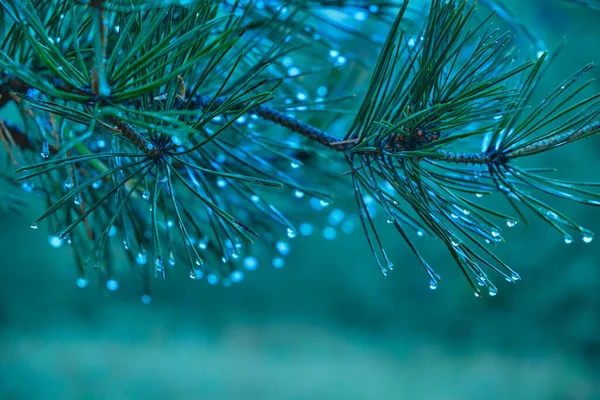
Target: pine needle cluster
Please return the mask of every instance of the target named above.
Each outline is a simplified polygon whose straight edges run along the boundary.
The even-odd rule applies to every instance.
[[[567,244],[578,238],[590,243],[594,234],[542,199],[551,196],[593,206],[600,205],[599,183],[567,181],[551,177],[552,170],[523,167],[520,161],[599,133],[600,94],[585,96],[591,64],[566,79],[539,102],[538,84],[554,57],[532,33],[517,26],[515,34],[494,28],[494,19],[515,23],[501,8],[497,15],[479,3],[463,0],[401,1],[273,1],[1,0],[0,107],[15,107],[17,118],[0,120],[0,137],[13,181],[44,199],[48,209],[33,221],[31,228],[46,227],[52,232],[51,245],[69,244],[79,271],[78,285],[85,286],[91,270],[100,273],[108,289],[116,290],[121,267],[114,261],[125,257],[143,277],[145,295],[149,297],[150,279],[185,269],[191,278],[229,285],[237,282],[265,256],[281,267],[289,250],[287,240],[298,235],[297,220],[277,206],[291,195],[314,199],[322,208],[348,193],[356,200],[361,225],[379,271],[385,276],[393,269],[393,256],[386,252],[375,215],[377,208],[424,268],[432,290],[442,281],[418,246],[418,236],[429,235],[441,241],[477,295],[498,293],[491,272],[513,283],[520,276],[494,254],[494,245],[503,241],[502,231],[534,216],[561,234]],[[370,77],[357,108],[347,107],[343,82],[350,77],[350,64],[366,70]],[[350,39],[379,52],[372,61],[342,48]],[[491,195],[503,197],[512,211],[510,215],[484,205],[480,198]],[[538,50],[531,54],[520,43],[533,37]],[[0,199],[4,207],[16,207],[15,197],[7,194]],[[372,32],[355,25],[370,18]],[[340,185],[347,190],[330,193]],[[341,164],[345,173],[335,173]]]

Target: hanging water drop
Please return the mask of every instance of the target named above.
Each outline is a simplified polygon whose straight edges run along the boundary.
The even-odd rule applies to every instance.
[[[155,260],[155,270],[161,274],[164,269],[163,259],[162,256],[157,256]]]
[[[508,219],[506,222],[507,226],[510,228],[515,227],[513,226],[517,225],[518,221],[516,220]]]
[[[287,228],[287,236],[290,238],[295,238],[297,234],[295,230],[292,228]]]
[[[564,236],[564,241],[566,244],[570,244],[573,243],[573,240],[571,236],[567,235]]]
[[[300,190],[295,190],[294,194],[296,198],[300,198],[299,199],[304,197],[304,192]]]
[[[168,264],[172,267],[176,265],[174,254],[172,250],[169,251],[169,255]]]
[[[147,263],[147,256],[145,252],[139,252],[136,256],[136,263],[140,265],[143,265]]]
[[[64,187],[67,189],[71,189],[73,186],[73,181],[71,177],[72,176],[68,176],[64,182]]]
[[[429,285],[430,290],[436,290],[438,287],[438,282],[436,280],[432,279],[431,278]]]
[[[39,228],[39,224],[40,223],[36,222],[34,223],[29,227],[32,229],[38,230],[37,229]]]
[[[475,290],[474,295],[476,298],[480,298],[481,297],[481,293],[477,291],[476,292]]]
[[[498,291],[496,287],[492,286],[490,286],[488,292],[489,296],[493,296],[492,297],[497,295]]]
[[[142,199],[146,200],[146,201],[150,200],[150,193],[148,189],[147,189],[143,191],[142,195]]]
[[[388,215],[388,219],[387,217],[386,221],[388,224],[393,224],[395,222],[395,218],[391,215]]]
[[[52,247],[57,248],[61,247],[63,242],[64,241],[57,236],[50,236],[49,239],[49,243]]]
[[[591,243],[593,240],[593,234],[591,233],[585,233],[582,238],[583,242],[587,244]]]
[[[196,280],[202,279],[203,275],[204,275],[202,271],[196,270],[194,270],[190,272],[190,277],[191,279]]]
[[[49,146],[48,142],[46,138],[44,138],[43,141],[42,145],[42,149],[41,154],[40,152],[42,158],[47,159],[49,156]]]
[[[300,167],[300,164],[297,162],[291,162],[290,165],[292,168],[296,169]]]

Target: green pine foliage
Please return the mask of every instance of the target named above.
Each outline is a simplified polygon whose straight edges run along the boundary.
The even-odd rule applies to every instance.
[[[313,198],[322,208],[341,198],[354,196],[363,231],[380,272],[385,276],[393,269],[393,255],[385,251],[378,211],[425,268],[431,290],[442,281],[418,243],[418,236],[429,235],[441,241],[476,293],[497,294],[494,275],[514,283],[520,276],[494,254],[494,245],[503,241],[502,230],[537,217],[562,235],[567,243],[580,237],[590,243],[594,234],[546,201],[551,196],[593,206],[600,205],[599,183],[553,179],[551,169],[524,167],[522,161],[600,132],[600,94],[587,95],[589,64],[538,100],[538,83],[559,51],[545,52],[545,44],[508,11],[491,1],[448,1],[264,1],[2,0],[0,107],[16,107],[18,118],[0,122],[1,147],[14,180],[46,201],[46,211],[35,219],[31,228],[44,227],[52,231],[51,244],[68,242],[81,276],[78,284],[84,287],[91,272],[100,273],[109,289],[116,290],[121,257],[140,265],[146,294],[153,276],[163,278],[185,267],[192,278],[228,285],[243,279],[243,268],[253,270],[259,258],[274,258],[276,267],[289,250],[286,240],[298,234],[296,215],[280,208],[290,196]],[[356,108],[345,84],[357,70],[369,73]],[[491,195],[505,198],[511,213],[488,207],[480,198]],[[351,41],[379,54],[368,59],[342,47]],[[353,22],[371,18],[370,30],[357,28]],[[515,34],[495,28],[494,20],[515,28]],[[4,207],[17,205],[13,195],[0,198]],[[319,95],[308,100],[307,89]]]

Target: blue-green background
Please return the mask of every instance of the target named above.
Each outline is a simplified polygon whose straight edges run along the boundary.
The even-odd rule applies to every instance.
[[[108,293],[96,279],[84,290],[75,287],[76,271],[67,248],[50,248],[44,228],[34,231],[28,227],[43,205],[34,199],[24,215],[9,214],[0,216],[0,399],[503,399],[600,399],[600,242],[564,244],[561,237],[538,222],[528,229],[521,224],[505,233],[507,241],[497,251],[524,279],[513,285],[498,279],[499,296],[475,299],[456,266],[435,242],[424,239],[425,252],[444,280],[437,291],[429,291],[427,278],[399,237],[392,236],[387,248],[397,268],[386,280],[377,271],[363,236],[357,231],[325,242],[319,234],[291,240],[291,252],[284,269],[275,270],[263,262],[257,271],[247,274],[244,283],[228,289],[190,280],[185,272],[173,273],[167,282],[153,281],[152,303],[148,307],[140,302],[141,285],[137,277],[122,274],[118,292]],[[510,2],[520,20],[540,34],[551,48],[564,36],[569,41],[544,82],[546,91],[587,62],[600,62],[600,14],[557,1],[514,1]],[[598,180],[600,169],[600,136],[538,157],[538,166],[557,166],[565,178]],[[600,209],[559,203],[573,218],[600,232]],[[353,203],[342,201],[335,205],[352,214]],[[322,227],[325,212],[311,218]]]

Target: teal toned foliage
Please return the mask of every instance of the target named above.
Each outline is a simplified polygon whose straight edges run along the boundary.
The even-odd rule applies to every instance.
[[[289,252],[289,239],[313,232],[286,203],[284,199],[309,197],[314,209],[354,195],[361,224],[379,270],[384,276],[393,269],[393,257],[387,253],[376,215],[379,210],[427,271],[431,290],[442,281],[415,241],[425,234],[441,240],[475,292],[498,293],[489,273],[490,269],[512,283],[521,277],[494,254],[494,244],[503,242],[502,229],[537,216],[569,241],[578,236],[590,243],[594,234],[545,201],[552,196],[594,206],[600,205],[597,183],[552,179],[551,170],[520,166],[521,160],[598,133],[599,94],[587,94],[589,65],[565,80],[539,102],[536,87],[558,51],[551,52],[503,8],[493,14],[494,2],[448,1],[411,2],[311,1],[77,1],[72,0],[30,1],[2,0],[1,105],[17,107],[16,126],[3,122],[0,136],[16,181],[44,198],[48,207],[31,226],[49,225],[52,245],[69,242],[81,275],[78,285],[84,287],[91,269],[102,272],[108,290],[117,290],[122,256],[142,267],[145,295],[149,295],[149,276],[166,277],[177,263],[186,266],[192,279],[207,278],[208,283],[236,284],[264,258],[270,258],[274,267],[282,267]],[[509,205],[511,213],[487,206],[480,198],[487,195],[501,196]],[[375,49],[379,57],[367,58],[343,48],[350,42]],[[358,106],[344,84],[353,74],[359,75]],[[494,20],[516,26],[524,38],[495,27]],[[356,29],[354,22],[372,19],[371,31]],[[329,217],[337,224],[344,219],[344,211],[336,208]],[[324,240],[336,238],[336,229],[324,229]],[[533,40],[534,49],[522,45]]]

